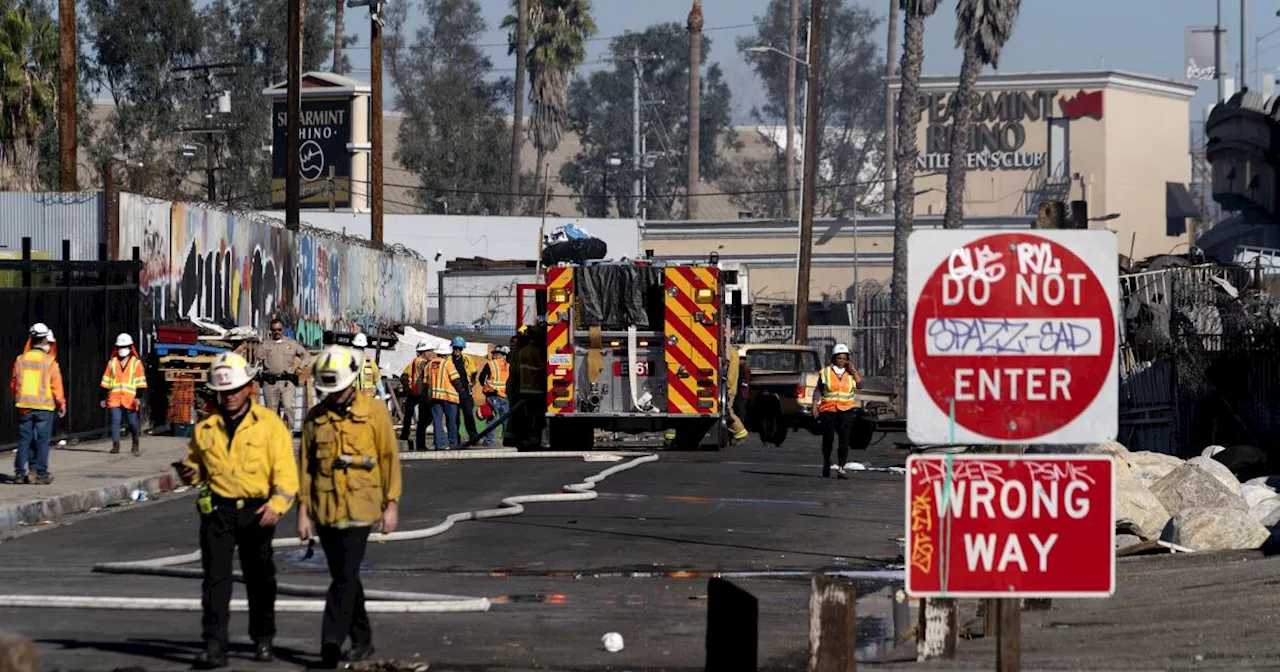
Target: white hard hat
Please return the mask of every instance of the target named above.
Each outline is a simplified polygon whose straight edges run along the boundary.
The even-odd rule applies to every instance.
[[[364,333],[357,333],[352,339],[352,346],[358,348],[364,348],[368,347],[368,340]]]
[[[224,352],[216,356],[210,368],[208,387],[213,390],[220,392],[237,390],[251,383],[256,376],[257,370],[242,356],[233,352]]]
[[[435,353],[438,355],[452,355],[452,348],[450,344],[446,342],[436,348]]]
[[[430,351],[430,346],[425,342],[419,342],[416,347],[416,352],[421,353]]]
[[[844,344],[836,344],[832,351],[832,356],[843,354],[850,354],[850,350],[848,346]]]
[[[131,335],[127,333],[120,333],[115,340],[115,347],[126,347],[134,345],[134,341]]]
[[[46,338],[50,335],[51,331],[48,326],[43,323],[36,323],[29,329],[29,334],[34,337],[41,338]]]
[[[317,358],[312,366],[314,388],[318,391],[327,394],[339,392],[351,386],[356,380],[361,367],[361,358],[350,349],[339,346],[329,346]]]
[[[56,343],[56,338],[53,332],[51,331],[50,331],[47,336],[46,340],[50,343]]]

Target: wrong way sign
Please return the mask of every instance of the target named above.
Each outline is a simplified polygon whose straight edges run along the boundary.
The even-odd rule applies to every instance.
[[[906,588],[910,595],[925,597],[1108,597],[1115,590],[1114,505],[1114,462],[1108,455],[927,455],[907,459],[906,526]]]
[[[908,434],[915,443],[1084,444],[1113,439],[1117,434],[1119,294],[1115,234],[1091,230],[994,232],[989,230],[920,230],[909,237]]]

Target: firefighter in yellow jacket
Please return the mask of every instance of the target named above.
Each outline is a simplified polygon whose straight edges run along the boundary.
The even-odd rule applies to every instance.
[[[272,544],[276,524],[294,503],[298,482],[298,468],[293,454],[291,434],[277,414],[253,401],[255,370],[242,356],[229,352],[218,355],[211,365],[208,386],[218,394],[218,411],[196,424],[187,459],[173,465],[187,484],[203,483],[198,505],[201,514],[200,535],[203,576],[202,591],[204,652],[196,659],[196,667],[210,669],[227,666],[228,630],[233,581],[233,559],[237,545],[249,605],[249,633],[255,644],[254,660],[265,662],[273,659],[272,639],[276,633],[274,611],[277,586]]]
[[[140,456],[139,391],[147,388],[146,372],[130,334],[120,333],[115,340],[116,350],[111,357],[101,380],[101,387],[107,391],[107,397],[100,405],[109,410],[112,444],[111,453],[120,453],[120,432],[123,418],[128,424],[132,440],[131,453],[135,456]]]
[[[297,526],[299,538],[305,541],[318,534],[332,578],[322,622],[321,652],[323,668],[335,668],[341,660],[353,661],[364,660],[374,652],[370,622],[365,607],[359,570],[371,532],[376,524],[385,535],[396,530],[401,492],[401,475],[395,428],[385,405],[355,390],[360,368],[360,359],[348,349],[334,346],[322,353],[313,364],[314,387],[327,395],[322,403],[311,409],[303,425],[300,455],[301,481]],[[349,636],[353,647],[343,655],[341,648]]]
[[[44,323],[36,323],[30,328],[23,354],[16,358],[13,367],[10,386],[18,416],[18,440],[15,458],[14,483],[49,484],[53,479],[48,469],[48,458],[55,413],[59,418],[66,415],[66,404],[61,371],[56,358],[57,353],[52,333]],[[28,459],[34,473],[27,473]]]

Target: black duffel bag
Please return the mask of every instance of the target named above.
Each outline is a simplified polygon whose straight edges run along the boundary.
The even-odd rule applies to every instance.
[[[608,251],[607,245],[603,240],[596,238],[586,238],[561,241],[544,247],[542,255],[542,262],[546,267],[562,263],[579,263],[591,260],[605,259]]]

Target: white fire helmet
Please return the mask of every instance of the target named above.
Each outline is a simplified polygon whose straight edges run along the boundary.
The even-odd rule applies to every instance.
[[[352,346],[355,348],[360,348],[362,349],[368,347],[368,339],[364,333],[356,333],[352,339]]]
[[[339,346],[329,346],[316,359],[313,365],[313,384],[316,390],[325,394],[331,394],[339,392],[354,384],[358,376],[361,366],[361,358],[352,350]]]
[[[845,344],[836,344],[832,351],[832,356],[843,354],[850,355],[850,348]]]
[[[52,333],[48,326],[43,323],[36,323],[31,326],[29,333],[30,336],[38,338],[46,338]]]
[[[210,368],[208,387],[216,392],[228,392],[237,390],[251,383],[257,374],[257,369],[251,365],[243,356],[233,352],[224,352],[216,356]]]
[[[416,345],[415,352],[420,353],[429,352],[431,349],[428,343],[424,342],[421,342]]]
[[[134,341],[131,335],[126,333],[120,333],[115,340],[115,347],[128,347],[134,345]]]
[[[447,342],[446,342],[436,348],[435,353],[440,356],[447,356],[452,354],[452,346]]]

